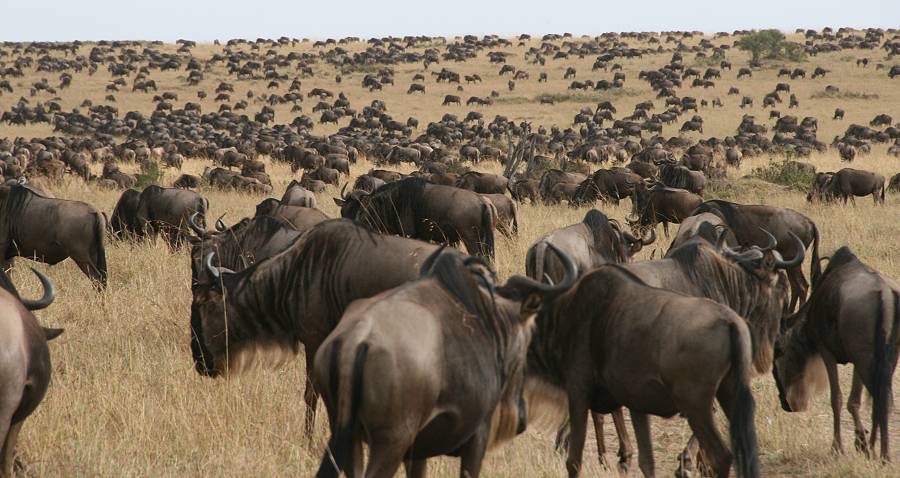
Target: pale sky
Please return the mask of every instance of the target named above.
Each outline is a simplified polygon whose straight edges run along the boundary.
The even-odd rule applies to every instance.
[[[829,26],[900,28],[900,0],[642,0],[551,1],[431,0],[274,1],[270,0],[237,1],[233,0],[0,0],[0,41],[132,39],[173,41],[182,38],[204,41],[234,38],[276,38],[282,36],[319,39],[352,36],[366,38],[390,35],[427,35],[498,34],[506,36],[522,33],[538,34],[571,32],[576,35],[626,31],[694,30],[710,32],[757,28],[777,28],[791,32],[798,27],[819,29]]]

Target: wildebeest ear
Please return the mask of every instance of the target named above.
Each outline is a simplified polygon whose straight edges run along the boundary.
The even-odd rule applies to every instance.
[[[333,198],[334,203],[338,206],[342,208],[346,201],[340,198]]]
[[[528,294],[522,302],[520,311],[523,318],[529,317],[539,312],[543,303],[543,299],[541,294],[534,292]]]
[[[46,339],[49,341],[54,339],[63,333],[65,329],[54,328],[50,328],[42,327],[44,331]]]

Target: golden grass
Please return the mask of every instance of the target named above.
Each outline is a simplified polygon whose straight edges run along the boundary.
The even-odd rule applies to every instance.
[[[162,242],[136,245],[112,242],[107,248],[111,284],[107,292],[97,295],[77,268],[68,261],[52,268],[40,264],[61,290],[55,305],[38,315],[45,325],[66,328],[65,334],[50,345],[56,373],[45,401],[26,423],[19,440],[19,456],[29,476],[310,476],[317,467],[327,435],[326,420],[321,412],[314,437],[304,437],[302,392],[305,373],[301,358],[276,371],[256,371],[228,380],[203,379],[193,371],[188,344],[189,264],[186,250],[172,254]],[[845,457],[831,454],[831,414],[827,394],[819,395],[808,413],[789,414],[781,411],[771,376],[754,380],[761,459],[765,476],[898,476],[897,465],[883,466],[850,450]],[[875,207],[870,199],[859,198],[857,207],[807,205],[802,194],[755,180],[739,179],[769,158],[748,159],[739,171],[730,172],[736,186],[728,192],[742,202],[774,204],[794,208],[816,220],[822,233],[824,253],[847,243],[868,263],[891,277],[899,277],[900,196],[890,196],[885,207]],[[827,142],[852,122],[867,123],[876,113],[898,111],[900,90],[875,68],[857,69],[843,52],[811,58],[805,66],[809,73],[818,64],[833,71],[826,79],[791,81],[802,103],[797,115],[819,117],[819,137]],[[394,118],[419,117],[422,126],[449,110],[463,116],[470,108],[438,108],[441,98],[456,88],[427,81],[427,95],[405,96],[408,80],[421,65],[397,66],[397,86],[372,94],[360,88],[361,72],[345,76],[342,85],[333,85],[333,69],[319,66],[314,78],[304,79],[304,93],[315,85],[346,92],[357,109],[374,98],[384,98]],[[475,61],[442,65],[465,74],[478,71],[485,80],[483,85],[466,86],[463,95],[485,96],[494,88],[503,95],[533,99],[542,93],[565,94],[569,80],[561,80],[565,66],[576,66],[579,79],[611,78],[611,73],[590,74],[591,59],[549,60],[545,68],[524,64],[523,48],[515,47],[509,62],[531,72],[532,80],[519,81],[515,93],[506,93],[506,79],[482,55]],[[484,476],[559,476],[565,473],[564,458],[553,451],[554,429],[535,427],[487,457]],[[586,209],[521,206],[520,235],[514,240],[498,239],[497,266],[501,277],[522,272],[525,252],[533,241],[548,230],[580,221]],[[725,93],[732,84],[758,99],[774,87],[776,69],[756,72],[753,79],[736,81],[727,70],[715,90],[683,89],[681,94],[702,98],[723,97],[727,108],[702,111],[707,136],[732,135],[744,111]],[[568,125],[581,104],[566,101],[553,106],[511,101],[480,109],[488,120],[496,114],[547,125]],[[652,420],[657,472],[668,477],[690,432],[684,420]],[[668,54],[622,61],[630,95],[612,98],[621,113],[650,95],[646,83],[637,81],[638,70],[656,68],[669,60]],[[226,211],[229,222],[251,214],[261,196],[202,191],[210,199],[213,218]],[[84,200],[109,213],[119,194],[90,187],[69,177],[52,190],[60,197]],[[72,89],[61,92],[63,108],[75,107],[85,96],[101,103],[108,77],[103,70],[93,77],[76,73]],[[900,162],[878,145],[872,155],[860,157],[853,166],[891,175],[900,170]],[[880,100],[808,99],[830,83],[844,90],[877,93]],[[162,90],[178,91],[183,101],[196,101],[194,89],[175,78],[183,73],[152,73]],[[121,113],[134,108],[149,113],[151,94],[116,93]],[[21,259],[11,276],[27,296],[37,294],[37,283]],[[458,464],[454,459],[435,459],[430,467],[430,476],[457,476]],[[584,476],[612,475],[598,465],[592,439],[586,450]],[[0,136],[51,135],[47,126],[3,127]],[[6,111],[29,83],[46,74],[32,74],[14,83],[17,93],[0,97],[0,108]],[[288,168],[276,164],[269,167],[278,196],[292,176]],[[810,157],[810,161],[822,170],[842,167],[835,152]],[[210,93],[225,75],[218,65],[208,72],[202,87]],[[330,199],[338,189],[330,189],[318,197],[322,209],[333,218],[339,212]],[[249,88],[258,93],[266,89],[261,81],[236,81],[235,101]],[[663,240],[641,252],[640,260],[664,252],[668,242]],[[601,207],[611,217],[622,219],[631,205],[626,200],[621,207]],[[852,450],[850,416],[844,414],[844,443]],[[836,105],[848,110],[843,123],[829,120]],[[183,171],[199,174],[205,163],[189,159]],[[199,45],[193,54],[204,58],[213,52],[212,45]],[[284,106],[276,108],[279,122],[289,122],[292,116]],[[546,85],[535,82],[539,71],[547,70],[551,79]],[[891,437],[896,444],[900,423],[894,413]],[[613,453],[617,446],[609,424],[607,445]],[[849,391],[849,369],[842,370],[843,389]],[[764,123],[768,115],[758,107],[751,111]],[[353,176],[368,170],[369,164],[354,165]],[[316,127],[316,134],[332,133],[334,126]],[[738,67],[743,56],[733,51],[729,56]],[[491,163],[480,168],[498,173],[501,167]],[[677,124],[666,128],[665,135],[676,134]],[[203,108],[209,112],[216,106],[207,99]],[[166,179],[170,182],[179,172],[169,170]],[[310,43],[296,47],[308,51]]]

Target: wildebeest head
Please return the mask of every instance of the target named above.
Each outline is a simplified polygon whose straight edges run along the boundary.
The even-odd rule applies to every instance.
[[[761,280],[763,280],[779,270],[788,269],[799,266],[805,258],[805,248],[801,239],[791,231],[790,235],[798,244],[798,255],[786,261],[776,249],[778,243],[775,237],[767,231],[763,230],[769,239],[769,244],[762,247],[754,245],[741,251],[732,250],[726,243],[727,230],[723,229],[719,233],[716,246],[718,251],[724,256],[734,261]]]

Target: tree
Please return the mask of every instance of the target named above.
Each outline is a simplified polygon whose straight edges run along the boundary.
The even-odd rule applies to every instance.
[[[764,53],[766,59],[784,59],[797,60],[802,59],[803,55],[802,45],[786,41],[785,36],[782,32],[774,29],[766,29],[768,30],[754,31],[742,36],[737,43],[737,47],[743,51],[749,51],[752,56],[752,61],[758,62]]]

